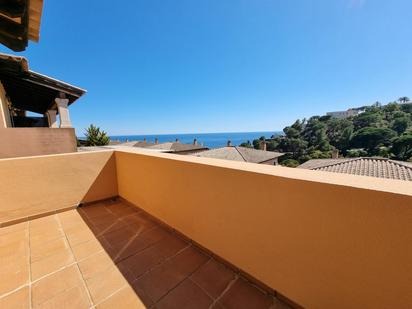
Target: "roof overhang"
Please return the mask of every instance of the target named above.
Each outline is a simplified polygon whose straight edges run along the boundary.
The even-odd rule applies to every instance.
[[[53,107],[55,98],[60,97],[63,93],[71,105],[86,92],[85,90],[69,84],[29,70],[28,63],[24,57],[17,57],[0,53],[0,80],[11,102],[13,107],[42,114]]]
[[[39,40],[40,27],[43,5],[43,0],[1,0],[0,13],[0,42],[14,51],[22,51],[26,49],[29,40],[36,42],[40,41]]]

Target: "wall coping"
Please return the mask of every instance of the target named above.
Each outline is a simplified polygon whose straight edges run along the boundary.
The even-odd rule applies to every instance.
[[[142,149],[129,149],[107,149],[97,150],[90,152],[82,152],[58,154],[24,157],[8,158],[0,159],[0,161],[7,161],[31,159],[60,156],[83,156],[91,153],[102,152],[122,153],[148,156],[194,164],[199,164],[234,170],[238,170],[290,179],[350,187],[355,188],[412,196],[412,183],[408,181],[388,179],[364,176],[336,173],[321,171],[291,168],[280,166],[274,166],[244,162],[231,161],[227,160],[166,153],[160,153]]]

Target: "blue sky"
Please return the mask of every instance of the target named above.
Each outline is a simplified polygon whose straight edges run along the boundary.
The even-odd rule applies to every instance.
[[[296,119],[380,101],[385,102],[404,96],[412,96],[412,0],[289,0],[133,0],[118,2],[97,0],[45,1],[40,43],[30,45],[27,51],[19,54],[28,57],[31,69],[87,89],[88,93],[71,107],[71,117],[79,135],[89,123],[97,124],[112,135],[252,131],[279,130]],[[0,52],[11,52],[1,45]]]

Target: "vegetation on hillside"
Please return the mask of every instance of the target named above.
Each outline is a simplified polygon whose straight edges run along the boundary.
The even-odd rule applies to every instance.
[[[266,143],[267,150],[288,153],[280,159],[280,164],[294,167],[310,159],[330,158],[333,151],[338,150],[340,154],[346,157],[377,156],[412,162],[412,104],[407,97],[403,97],[398,100],[403,104],[392,102],[383,106],[378,102],[371,106],[360,107],[361,113],[355,116],[344,119],[339,119],[328,116],[314,116],[308,119],[298,120],[283,129],[284,135],[271,137],[267,140],[264,136],[250,144],[250,140],[240,146],[262,149],[262,144]]]
[[[85,134],[86,140],[86,146],[101,146],[108,145],[110,141],[110,139],[107,135],[105,131],[100,130],[100,128],[91,124],[86,130]]]

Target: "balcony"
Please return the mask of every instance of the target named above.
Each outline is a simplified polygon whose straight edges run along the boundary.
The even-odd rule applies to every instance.
[[[7,279],[0,282],[0,308],[26,307],[73,308],[280,308],[296,307],[321,308],[410,308],[412,304],[412,186],[407,182],[286,168],[167,154],[120,150],[97,151],[0,160],[0,276]]]

